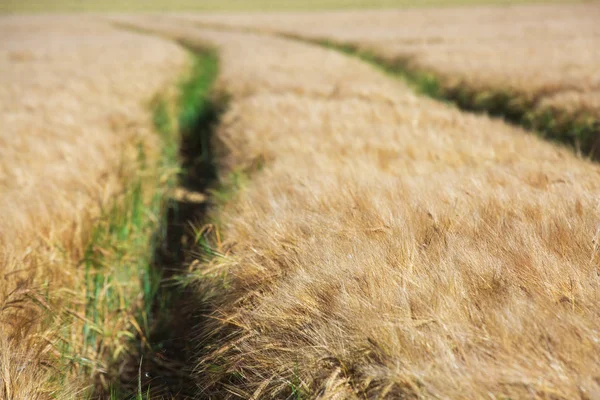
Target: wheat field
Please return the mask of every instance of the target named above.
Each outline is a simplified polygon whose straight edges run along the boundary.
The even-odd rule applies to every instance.
[[[196,374],[203,398],[516,398],[591,399],[599,396],[598,320],[598,166],[524,131],[486,117],[466,114],[452,107],[415,95],[409,88],[364,64],[333,51],[272,36],[201,29],[178,19],[146,18],[136,24],[174,38],[213,43],[220,51],[222,67],[220,83],[233,97],[216,135],[223,148],[222,179],[237,181],[232,199],[214,209],[212,217],[219,230],[210,236],[218,257],[202,258],[196,263],[198,290],[209,298],[213,313],[199,330],[198,346],[202,351]]]
[[[388,10],[361,10],[313,13],[285,13],[265,15],[245,14],[181,14],[182,19],[230,29],[248,29],[294,36],[344,47],[371,59],[376,59],[393,70],[400,69],[409,75],[417,75],[425,91],[458,103],[461,107],[503,115],[514,121],[539,130],[552,139],[568,143],[583,151],[598,156],[600,135],[600,53],[596,50],[600,45],[600,2],[593,1],[582,4],[481,6],[468,8],[452,7],[447,8]]]
[[[84,17],[0,17],[0,208],[0,258],[2,262],[0,292],[0,399],[84,398],[81,389],[91,384],[84,379],[83,371],[100,375],[123,342],[119,335],[130,328],[130,309],[104,315],[105,320],[91,321],[85,264],[90,252],[112,252],[111,248],[89,247],[99,219],[127,192],[127,186],[140,171],[139,156],[142,150],[150,165],[156,157],[159,142],[146,106],[155,93],[172,85],[175,71],[182,71],[187,61],[185,52],[170,42],[113,29],[107,24]],[[131,282],[118,287],[123,296],[138,297],[140,283]],[[100,294],[94,296],[101,314],[102,298],[115,289],[115,283],[106,281]],[[96,337],[81,332],[86,329],[97,331]],[[121,266],[112,264],[109,269],[116,274]]]
[[[413,67],[454,79],[467,79],[479,91],[509,86],[547,102],[555,94],[593,97],[596,90],[596,5],[451,8],[421,10],[263,14],[159,14],[13,15],[0,17],[0,207],[0,258],[0,399],[174,398],[233,399],[600,399],[600,203],[600,166],[567,147],[543,139],[531,131],[418,94],[412,86],[355,57],[322,45],[324,40],[351,44],[392,59],[410,56]],[[210,100],[208,77],[187,88],[180,79],[190,71],[189,52],[216,51],[218,63],[193,66],[220,71]],[[178,254],[170,278],[150,276],[156,252],[168,245]],[[156,324],[186,351],[182,356],[151,334]],[[161,305],[155,286],[185,301]],[[165,222],[166,215],[185,215],[184,203],[197,203],[195,215]],[[208,184],[202,194],[187,186],[186,175]],[[209,118],[211,101],[227,102],[223,113]],[[193,123],[185,134],[202,137],[177,136],[186,118]],[[136,392],[116,391],[126,377]],[[175,99],[178,90],[190,103]],[[217,171],[216,180],[202,177]],[[182,388],[194,386],[193,396]]]

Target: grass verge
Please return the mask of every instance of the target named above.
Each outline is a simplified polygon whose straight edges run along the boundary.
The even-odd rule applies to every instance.
[[[455,79],[448,79],[434,72],[425,70],[415,65],[410,58],[397,57],[387,58],[379,55],[372,51],[353,44],[335,42],[327,39],[313,40],[293,35],[285,35],[291,38],[317,44],[356,57],[373,65],[391,75],[402,78],[418,92],[433,98],[449,102],[466,111],[483,113],[502,118],[508,122],[534,131],[547,139],[571,146],[585,155],[595,159],[600,158],[600,117],[585,109],[570,111],[554,107],[539,107],[540,98],[529,96],[510,89],[474,87],[462,80],[457,83]]]

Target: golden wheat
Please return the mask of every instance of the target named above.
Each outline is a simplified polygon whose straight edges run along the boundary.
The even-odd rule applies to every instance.
[[[552,106],[569,111],[585,111],[600,115],[598,104],[600,100],[600,53],[596,50],[600,45],[600,3],[594,1],[586,4],[489,6],[428,9],[350,11],[311,13],[249,14],[179,15],[182,19],[237,28],[248,28],[288,34],[313,39],[325,39],[343,43],[350,43],[390,60],[398,59],[415,69],[431,71],[442,78],[442,85],[453,88],[461,84],[482,93],[490,91],[515,93],[522,97],[515,101],[532,102],[540,111]]]
[[[220,87],[233,97],[219,129],[223,183],[247,173],[253,176],[233,193],[232,199],[212,211],[218,227],[213,243],[222,256],[195,264],[196,288],[213,311],[197,337],[201,353],[197,369],[201,397],[284,398],[289,396],[319,398],[595,398],[600,396],[600,369],[598,241],[600,237],[600,168],[524,131],[414,95],[406,86],[336,52],[280,38],[200,29],[182,17],[111,17],[116,21],[151,30],[174,39],[213,44],[219,48],[222,64]],[[61,393],[51,382],[54,370],[39,367],[52,358],[59,340],[78,337],[46,329],[57,327],[49,311],[76,299],[82,278],[76,264],[82,257],[95,216],[120,192],[124,181],[135,172],[138,144],[151,156],[157,149],[141,102],[166,85],[185,60],[180,49],[161,40],[114,30],[92,19],[6,17],[0,24],[3,33],[0,102],[7,134],[1,136],[0,181],[4,211],[0,228],[4,284],[0,293],[0,369],[5,397],[44,398]],[[561,87],[559,94],[575,105],[595,96]],[[591,74],[573,79],[587,89]],[[75,314],[85,304],[75,304],[69,309]]]
[[[198,266],[198,291],[210,297],[214,312],[197,339],[204,352],[197,368],[203,396],[218,398],[396,398],[519,398],[590,399],[600,396],[600,340],[598,255],[600,168],[524,131],[486,117],[464,114],[456,109],[412,94],[408,88],[359,62],[332,51],[287,40],[251,34],[216,32],[183,25],[179,20],[138,18],[138,23],[172,37],[211,42],[219,47],[222,61],[221,84],[233,97],[217,134],[227,153],[223,163],[223,180],[228,171],[255,171],[230,201],[213,212],[221,230],[213,243],[224,256]]]
[[[112,207],[124,189],[123,184],[138,173],[140,148],[150,163],[156,157],[158,142],[147,107],[152,96],[171,83],[186,62],[185,52],[173,44],[159,39],[116,30],[106,24],[84,16],[62,17],[7,16],[0,18],[0,206],[0,361],[0,398],[27,399],[66,397],[74,399],[83,395],[72,391],[81,389],[81,367],[88,367],[94,374],[102,371],[102,356],[117,349],[94,345],[88,352],[77,353],[83,346],[83,329],[89,321],[85,311],[87,297],[82,262],[91,231],[100,215]],[[113,337],[122,326],[113,321],[100,321],[99,334],[119,344],[123,338]],[[60,368],[74,368],[71,372]]]

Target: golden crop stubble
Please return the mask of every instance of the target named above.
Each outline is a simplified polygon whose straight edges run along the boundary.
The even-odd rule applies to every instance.
[[[53,330],[69,328],[56,326],[52,321],[67,306],[76,318],[84,318],[85,300],[82,260],[91,230],[102,212],[110,208],[119,197],[128,178],[136,175],[141,151],[150,163],[157,153],[158,142],[147,107],[152,96],[172,82],[185,63],[185,53],[172,43],[114,29],[89,17],[7,16],[0,18],[0,211],[0,353],[3,357],[0,361],[0,392],[10,398],[36,398],[46,395],[57,395],[45,375],[54,371],[40,369],[40,363],[60,355],[61,341],[68,340],[75,349],[83,337]]]
[[[232,93],[232,101],[217,134],[228,150],[225,172],[249,166],[258,158],[267,162],[227,205],[215,211],[225,242],[220,249],[225,254],[199,270],[199,291],[211,287],[215,312],[213,322],[204,327],[199,342],[208,345],[198,367],[198,378],[206,393],[226,397],[267,398],[306,394],[323,398],[349,398],[406,396],[451,398],[518,397],[593,398],[600,392],[596,378],[600,372],[598,247],[600,168],[518,129],[482,116],[473,116],[413,94],[407,88],[360,63],[324,49],[277,38],[201,30],[164,21],[161,32],[215,43],[220,49],[222,70],[221,85]]]

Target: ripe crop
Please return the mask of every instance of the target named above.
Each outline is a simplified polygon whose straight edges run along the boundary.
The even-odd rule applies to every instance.
[[[186,63],[185,53],[174,44],[158,39],[116,30],[91,18],[10,16],[0,18],[0,116],[2,123],[0,138],[0,256],[2,262],[0,292],[0,397],[9,399],[68,398],[83,396],[79,390],[91,383],[84,381],[84,372],[96,377],[105,374],[110,363],[124,352],[126,335],[132,328],[133,312],[140,299],[140,275],[146,273],[132,266],[147,257],[146,238],[152,235],[152,225],[135,222],[134,213],[128,207],[133,198],[140,210],[148,206],[156,190],[153,178],[158,171],[154,166],[159,158],[160,144],[147,109],[149,102],[156,92],[166,89]],[[121,230],[118,240],[113,239],[118,225]]]
[[[408,87],[362,63],[318,46],[255,34],[205,30],[164,20],[144,23],[169,36],[211,43],[220,50],[222,65],[220,85],[231,93],[231,103],[216,134],[226,155],[222,160],[222,179],[227,189],[225,199],[212,213],[219,234],[203,236],[214,248],[196,264],[198,293],[206,297],[213,311],[197,339],[203,354],[197,368],[199,386],[216,397],[269,398],[275,397],[368,398],[403,396],[422,398],[544,397],[569,398],[592,396],[600,389],[593,378],[598,372],[598,250],[598,166],[522,130],[484,116],[475,116],[412,93]]]
[[[0,18],[0,207],[0,398],[101,398],[297,398],[347,399],[378,398],[517,398],[588,399],[600,397],[600,322],[599,315],[600,166],[580,153],[597,154],[597,3],[578,5],[487,7],[417,10],[267,14],[173,14],[165,15],[5,16]],[[538,130],[537,134],[498,118],[466,111],[484,111]],[[575,147],[544,141],[539,132]],[[190,69],[189,52],[196,52]]]
[[[182,18],[210,26],[261,31],[295,37],[334,47],[367,60],[411,81],[416,89],[433,97],[451,101],[469,111],[486,112],[535,130],[547,138],[568,144],[585,154],[596,157],[600,156],[600,53],[596,50],[600,45],[600,6],[597,1],[584,4],[484,6],[466,8],[447,8],[273,14],[267,15],[243,14],[183,15]]]

